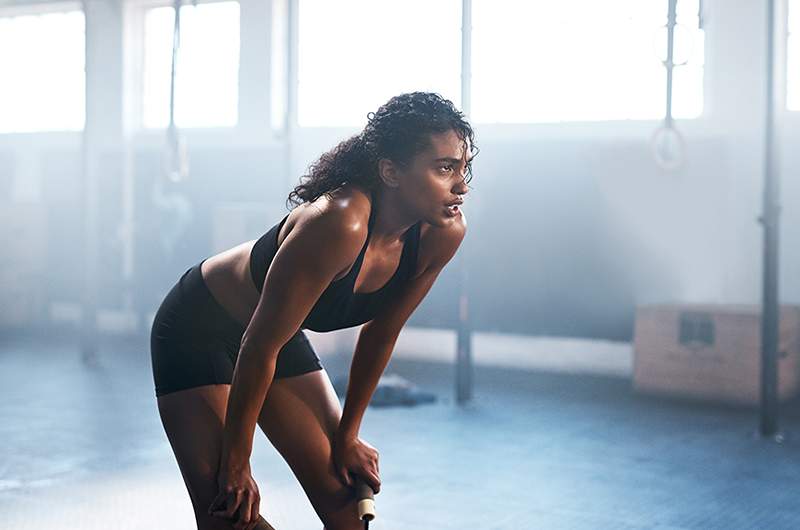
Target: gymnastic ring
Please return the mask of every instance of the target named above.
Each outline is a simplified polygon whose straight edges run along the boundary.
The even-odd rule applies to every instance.
[[[652,154],[657,165],[661,168],[668,171],[673,171],[683,166],[685,161],[686,145],[684,137],[678,130],[671,126],[664,125],[656,129],[651,137],[650,144]],[[662,147],[663,142],[673,142],[669,148],[675,152],[669,156]]]

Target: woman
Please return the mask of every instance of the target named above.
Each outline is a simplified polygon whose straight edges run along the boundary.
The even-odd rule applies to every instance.
[[[259,516],[260,496],[249,463],[256,422],[289,465],[327,530],[359,529],[352,475],[358,475],[378,493],[380,486],[377,450],[358,436],[361,419],[391,354],[400,330],[461,244],[467,223],[458,206],[469,187],[474,131],[454,105],[435,93],[414,92],[394,97],[369,116],[365,129],[321,156],[287,198],[298,206],[261,237],[210,257],[186,271],[161,304],[152,327],[151,350],[159,413],[191,498],[199,528],[270,528]],[[329,378],[302,330],[328,331],[362,324],[354,355],[343,411]]]

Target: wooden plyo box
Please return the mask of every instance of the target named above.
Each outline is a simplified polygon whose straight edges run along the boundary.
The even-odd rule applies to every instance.
[[[761,306],[723,305],[682,305],[650,305],[637,307],[634,337],[633,386],[636,392],[690,397],[712,402],[748,405],[757,405],[760,400],[761,374]],[[778,399],[783,402],[797,393],[800,368],[800,306],[782,305],[780,311],[778,358]]]

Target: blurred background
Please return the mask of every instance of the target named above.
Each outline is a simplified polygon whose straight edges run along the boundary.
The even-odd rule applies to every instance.
[[[177,25],[174,2],[154,0],[87,0],[80,2],[0,1],[0,503],[2,528],[194,528],[191,505],[158,418],[149,364],[149,327],[161,299],[185,270],[205,257],[263,234],[286,214],[286,196],[317,157],[366,125],[366,116],[397,93],[437,91],[468,115],[480,150],[464,211],[470,227],[467,239],[403,330],[388,370],[407,386],[378,388],[387,402],[368,410],[361,434],[381,451],[383,486],[372,528],[798,528],[798,454],[800,346],[800,41],[800,0],[563,0],[559,2],[496,0],[258,0],[182,2]],[[264,498],[261,512],[279,529],[322,527],[301,489],[264,436],[256,439],[254,471]],[[331,378],[346,378],[358,328],[308,334]]]

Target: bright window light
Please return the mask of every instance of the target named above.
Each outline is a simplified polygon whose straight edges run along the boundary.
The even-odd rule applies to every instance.
[[[0,17],[0,70],[2,77],[0,84],[0,133],[54,131],[59,130],[74,131],[83,129],[85,118],[85,35],[84,16],[82,11],[65,12],[5,17]]]
[[[790,0],[788,7],[788,24],[787,55],[787,108],[792,111],[800,111],[800,0]]]
[[[366,122],[366,115],[397,94],[414,91],[435,91],[460,107],[461,13],[460,0],[342,0],[299,0],[298,122],[300,126],[363,126]]]
[[[565,0],[558,2],[519,2],[515,0],[473,0],[473,53],[472,116],[475,122],[513,123],[647,119],[662,119],[665,113],[666,70],[661,61],[665,58],[667,10],[667,0]],[[697,117],[702,111],[703,35],[697,28],[698,1],[680,0],[675,48],[689,63],[674,68],[673,85],[673,116],[679,118]]]
[[[235,126],[238,120],[238,79],[240,40],[238,2],[227,1],[181,6],[180,45],[176,77],[175,102],[175,122],[178,127],[214,127]],[[143,125],[148,128],[165,127],[169,122],[170,86],[174,16],[174,7],[160,7],[148,10],[145,15],[144,34]]]

